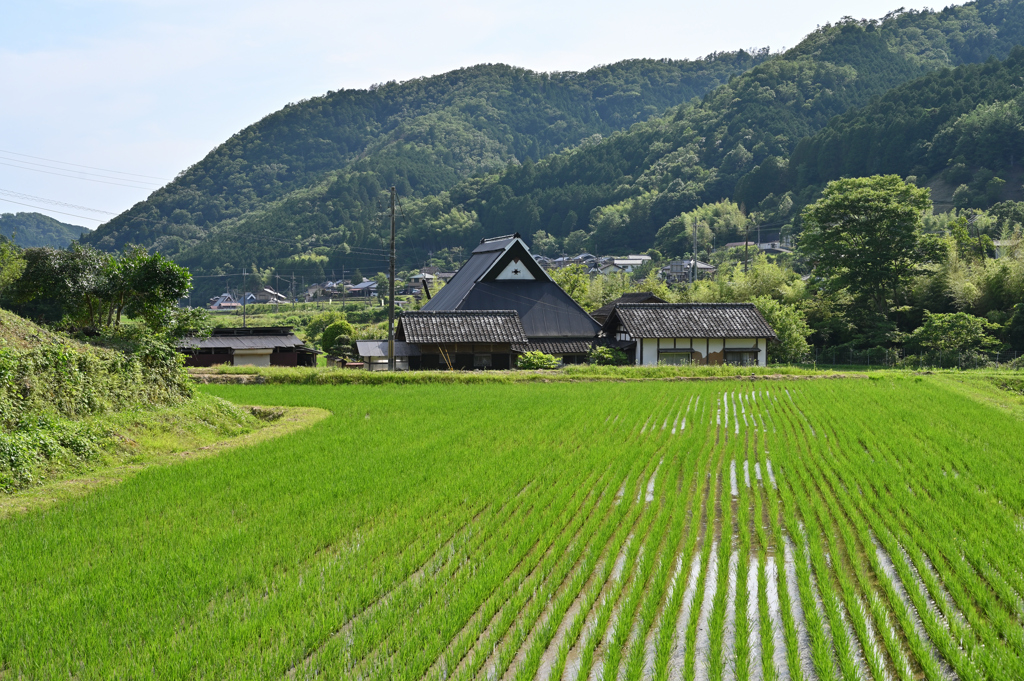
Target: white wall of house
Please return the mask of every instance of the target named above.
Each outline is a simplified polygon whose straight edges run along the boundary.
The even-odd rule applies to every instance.
[[[272,348],[248,348],[246,349],[235,349],[233,355],[233,366],[246,366],[269,367]]]
[[[637,339],[636,364],[646,366],[658,366],[661,357],[670,352],[692,348],[697,354],[694,359],[700,364],[705,364],[710,355],[718,363],[724,362],[725,353],[736,350],[748,350],[755,347],[760,349],[756,356],[758,366],[766,366],[767,339],[763,338],[758,339],[684,338],[663,338],[661,339]]]

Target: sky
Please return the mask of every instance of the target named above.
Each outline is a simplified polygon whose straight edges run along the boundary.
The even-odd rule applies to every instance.
[[[312,0],[5,0],[0,26],[0,212],[36,211],[91,229],[142,200],[235,133],[289,103],[333,91],[437,74],[478,63],[505,63],[541,71],[579,71],[629,58],[697,58],[716,51],[769,47],[774,51],[793,46],[818,26],[844,17],[879,18],[898,6],[919,10],[930,4],[891,0],[717,0],[620,0],[487,2],[394,0],[389,3]]]

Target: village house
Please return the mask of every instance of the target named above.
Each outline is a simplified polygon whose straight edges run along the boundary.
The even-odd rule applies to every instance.
[[[178,342],[178,351],[185,355],[185,366],[204,367],[225,364],[236,366],[315,366],[318,352],[306,346],[303,341],[293,334],[290,326],[278,327],[218,328],[213,330],[209,338],[185,338]]]
[[[615,306],[604,323],[603,330],[607,344],[623,349],[636,365],[680,364],[766,366],[767,343],[778,338],[754,305],[747,303],[736,304],[698,303],[675,304],[665,303],[623,303]]]
[[[241,304],[229,293],[224,293],[211,299],[209,307],[210,310],[232,310],[240,308]]]
[[[601,326],[549,276],[533,257],[518,234],[481,240],[465,264],[444,288],[439,291],[422,308],[422,312],[461,311],[490,311],[511,310],[515,312],[526,338],[508,340],[511,352],[519,353],[537,350],[556,356],[567,364],[584,362]],[[424,350],[424,368],[428,364]]]
[[[414,346],[420,351],[420,369],[459,369],[464,370],[509,369],[514,367],[515,345],[527,344],[528,340],[516,310],[443,310],[431,311],[422,310],[403,313],[399,320],[395,339]]]
[[[664,303],[668,302],[650,292],[631,292],[624,294],[620,297],[593,311],[591,315],[597,322],[603,326],[613,309],[618,305],[626,303],[642,303],[646,304],[653,303]]]

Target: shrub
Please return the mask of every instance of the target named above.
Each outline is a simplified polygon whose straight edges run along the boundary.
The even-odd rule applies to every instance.
[[[519,369],[557,369],[559,366],[559,359],[553,356],[539,351],[531,351],[525,353],[518,358],[517,365]]]
[[[618,349],[607,347],[594,347],[588,355],[588,362],[592,364],[607,366],[618,366],[628,364],[628,357],[626,353]]]

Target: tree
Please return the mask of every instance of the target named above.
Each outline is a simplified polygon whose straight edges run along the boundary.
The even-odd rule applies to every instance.
[[[327,328],[333,324],[340,322],[344,322],[348,324],[347,319],[345,314],[334,310],[328,310],[318,313],[310,318],[305,327],[304,334],[307,341],[315,346],[318,345],[325,350],[329,347],[321,343],[322,336]],[[352,335],[352,328],[349,324],[348,331],[348,335]]]
[[[923,212],[930,208],[929,190],[906,183],[896,175],[835,180],[827,185],[821,198],[803,211],[804,232],[799,241],[799,250],[812,264],[815,276],[826,282],[829,290],[848,289],[855,299],[869,303],[877,312],[888,314],[891,304],[898,306],[902,291],[914,275],[923,271],[923,266],[938,260],[942,249],[937,240],[921,235]]]
[[[0,236],[0,294],[6,288],[20,278],[25,268],[26,264],[21,251],[17,246]]]
[[[559,240],[555,237],[542,230],[540,230],[534,233],[532,250],[542,255],[556,255],[560,247]]]
[[[910,339],[910,346],[919,348],[927,353],[955,352],[959,353],[976,352],[994,348],[1000,344],[993,334],[1000,329],[999,325],[993,324],[984,319],[963,312],[951,313],[936,313],[926,312],[923,325],[916,329]]]
[[[751,300],[777,335],[779,341],[768,343],[767,358],[769,362],[792,364],[802,361],[808,354],[810,347],[806,340],[811,332],[803,312],[795,306],[784,304],[768,296],[759,296]]]
[[[348,342],[341,345],[351,345],[351,337],[355,334],[354,329],[348,321],[343,318],[335,321],[325,328],[320,339],[320,345],[323,350],[333,353],[335,347],[339,340],[345,338]]]
[[[577,255],[583,252],[588,248],[589,238],[587,234],[584,230],[576,230],[569,233],[564,242],[564,249],[570,254]],[[571,213],[572,216],[575,220],[575,213]]]
[[[585,265],[574,264],[565,267],[553,269],[548,272],[552,278],[569,296],[583,307],[587,301],[590,285],[590,280]]]

